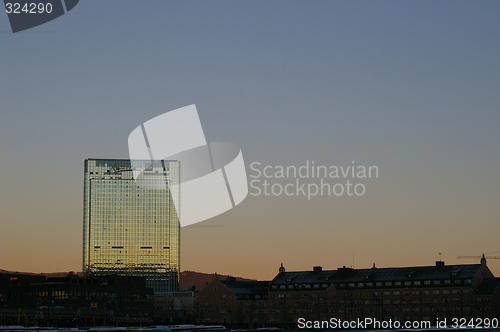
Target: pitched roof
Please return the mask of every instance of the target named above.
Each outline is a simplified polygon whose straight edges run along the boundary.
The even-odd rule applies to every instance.
[[[390,268],[353,269],[349,268],[340,268],[336,270],[321,270],[321,268],[311,271],[284,272],[277,275],[271,283],[274,285],[287,284],[304,284],[341,282],[339,283],[352,282],[404,281],[411,280],[460,279],[469,279],[474,277],[482,264],[472,264],[470,265],[452,265]]]
[[[270,281],[237,281],[232,278],[228,278],[228,279],[219,281],[223,284],[230,289],[236,294],[248,295],[253,294],[253,295],[260,294],[266,294],[269,286]]]

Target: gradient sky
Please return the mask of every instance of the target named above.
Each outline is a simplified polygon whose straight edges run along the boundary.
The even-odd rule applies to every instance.
[[[472,255],[500,251],[500,179],[499,175],[500,155],[500,1],[439,1],[245,1],[85,0],[63,17],[25,32],[12,35],[6,14],[0,14],[0,269],[37,272],[82,270],[83,159],[88,158],[128,158],[127,136],[135,127],[159,114],[195,103],[208,141],[229,141],[240,145],[247,167],[256,160],[264,165],[302,165],[313,159],[317,165],[378,165],[380,178],[365,181],[366,193],[363,197],[249,197],[230,212],[181,230],[181,269],[265,279],[274,278],[281,262],[289,270],[307,270],[318,264],[329,270],[354,264],[354,268],[431,265],[442,255],[447,264],[478,263],[472,260],[457,260],[456,255]],[[491,270],[500,277],[500,260],[488,260]]]

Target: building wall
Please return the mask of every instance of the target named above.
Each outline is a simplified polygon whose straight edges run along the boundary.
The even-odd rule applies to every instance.
[[[214,280],[198,293],[197,309],[198,313],[198,322],[201,324],[222,324],[233,327],[249,327],[253,328],[265,326],[268,319],[268,307],[267,294],[237,294],[227,286],[218,280]]]
[[[473,292],[471,286],[445,288],[441,287],[425,288],[393,288],[370,290],[338,290],[331,286],[327,290],[307,291],[280,291],[270,292],[269,301],[274,302],[274,306],[284,311],[284,319],[288,324],[296,322],[298,318],[304,318],[310,320],[327,320],[331,318],[346,320],[361,318],[370,318],[400,320],[435,320],[435,318],[472,317]]]
[[[156,293],[154,301],[155,303],[155,316],[157,321],[163,324],[184,324],[188,323],[191,324],[196,323],[196,312],[197,308],[196,304],[197,298],[195,291],[178,291],[180,292],[164,293]]]

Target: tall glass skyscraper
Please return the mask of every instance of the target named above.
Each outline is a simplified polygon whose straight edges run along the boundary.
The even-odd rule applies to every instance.
[[[145,276],[148,286],[153,288],[155,292],[170,292],[179,290],[180,246],[180,231],[179,214],[176,207],[180,207],[180,161],[139,161],[104,159],[85,159],[83,250],[83,273],[88,276],[112,274],[135,276]]]

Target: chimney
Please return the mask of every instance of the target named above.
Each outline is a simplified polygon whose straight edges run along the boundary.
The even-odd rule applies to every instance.
[[[314,266],[313,268],[313,272],[319,273],[317,272],[322,272],[322,267],[320,266]]]
[[[338,273],[337,275],[341,278],[349,277],[350,276],[354,273],[354,269],[343,266],[342,268],[338,268]]]
[[[436,261],[436,267],[443,267],[445,266],[445,262],[443,261]]]

